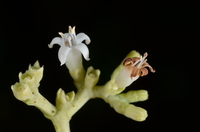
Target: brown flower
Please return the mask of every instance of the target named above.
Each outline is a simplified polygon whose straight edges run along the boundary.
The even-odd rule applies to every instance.
[[[146,67],[148,67],[150,71],[154,73],[155,71],[147,62],[147,61],[146,57],[148,56],[147,51],[145,54],[144,52],[143,58],[141,55],[139,59],[139,57],[127,58],[124,60],[123,65],[124,66],[130,70],[131,70],[130,76],[131,78],[133,77],[140,76],[144,76],[148,74],[148,71]]]

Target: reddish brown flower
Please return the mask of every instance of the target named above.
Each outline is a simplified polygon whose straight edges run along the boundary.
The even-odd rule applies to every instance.
[[[127,58],[124,60],[123,65],[130,70],[131,70],[130,76],[131,78],[133,77],[140,76],[144,76],[148,74],[148,71],[146,67],[148,67],[150,71],[154,73],[155,71],[147,62],[147,61],[146,57],[148,56],[147,51],[143,56],[143,58],[141,55],[139,59],[139,57]]]
[[[155,70],[147,63],[147,59],[145,58],[149,55],[146,53],[145,52],[144,56],[128,58],[124,59],[123,64],[122,62],[123,67],[116,77],[115,80],[116,85],[121,88],[127,87],[128,86],[133,82],[139,78],[140,76],[144,76],[148,74],[148,69],[146,68],[149,68],[151,72],[155,72]]]

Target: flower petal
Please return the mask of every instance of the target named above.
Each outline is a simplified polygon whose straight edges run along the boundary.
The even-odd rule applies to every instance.
[[[76,49],[81,52],[83,56],[87,61],[90,60],[89,56],[89,52],[88,48],[85,44],[81,43],[79,44],[75,46],[74,45],[74,49]]]
[[[85,43],[88,44],[91,42],[90,38],[84,33],[79,33],[78,35],[77,33],[76,40],[77,45],[78,44],[85,40]]]
[[[66,46],[62,46],[62,48],[61,46],[58,53],[58,57],[62,66],[64,64],[66,63],[68,54],[71,49],[71,48]]]
[[[144,76],[148,74],[148,70],[145,68],[141,68],[141,74],[140,72],[141,75],[139,76]]]
[[[50,47],[48,48],[52,48],[54,44],[57,44],[61,46],[62,44],[62,38],[58,37],[55,37],[48,46]]]

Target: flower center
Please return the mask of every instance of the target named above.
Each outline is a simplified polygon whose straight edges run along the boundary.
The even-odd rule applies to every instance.
[[[69,41],[65,41],[65,45],[69,47],[71,47],[69,43]]]
[[[149,55],[146,53],[142,56],[144,57],[140,56],[140,59],[139,57],[127,58],[124,60],[123,65],[130,69],[132,69],[130,77],[136,77],[137,75],[142,76],[144,76],[148,74],[148,72],[147,68],[144,67],[148,67],[149,68],[151,72],[155,72],[155,70],[153,70],[153,68],[147,63],[147,59],[145,58]]]
[[[140,68],[145,62],[146,64],[147,59],[144,59],[148,56],[147,51],[143,56],[144,57],[141,56],[140,58],[140,62],[137,66],[137,68]]]
[[[70,34],[70,37],[69,35],[66,41],[65,40],[65,45],[71,47],[76,45],[75,37],[77,37],[73,34]]]

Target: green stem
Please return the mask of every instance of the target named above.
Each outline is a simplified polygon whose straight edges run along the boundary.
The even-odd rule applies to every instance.
[[[85,73],[84,81],[82,81],[82,79],[77,77],[77,80],[80,80],[76,83],[79,84],[83,83],[83,86],[79,85],[79,87],[77,87],[78,90],[74,98],[67,96],[70,94],[65,94],[63,90],[61,89],[58,91],[56,99],[56,105],[57,111],[55,115],[53,116],[46,116],[47,118],[51,120],[54,126],[55,126],[56,132],[70,132],[69,123],[71,118],[78,110],[82,108],[85,103],[90,99],[94,97],[93,93],[93,89],[96,84],[97,83],[99,78],[100,72],[99,70],[95,70],[91,67],[89,67],[86,74]],[[72,75],[75,77],[77,76],[77,75]],[[76,73],[77,74],[76,71],[74,74]]]
[[[70,115],[72,116],[82,107],[83,107],[86,102],[91,98],[91,93],[90,95],[91,91],[88,91],[88,90],[84,88],[83,90],[78,90],[78,92],[76,94],[74,101],[72,102],[72,106],[69,111],[70,111]]]
[[[51,119],[52,122],[55,128],[56,132],[70,132],[70,127],[69,122],[71,120],[59,114],[55,116],[53,116],[55,117]]]
[[[25,103],[28,105],[37,107],[44,115],[53,116],[54,116],[57,110],[56,109],[54,105],[53,105],[45,98],[38,92],[39,93],[34,93],[37,95],[32,99],[30,99],[24,102]]]
[[[69,103],[68,106],[65,104],[61,104],[61,109],[58,109],[57,107],[57,113],[53,116],[46,116],[46,118],[50,119],[52,122],[55,128],[56,132],[70,132],[70,127],[69,123],[72,116],[91,98],[91,95],[87,93],[92,93],[87,90],[89,89],[84,88],[83,90],[79,89],[78,92],[77,92],[73,102]]]

